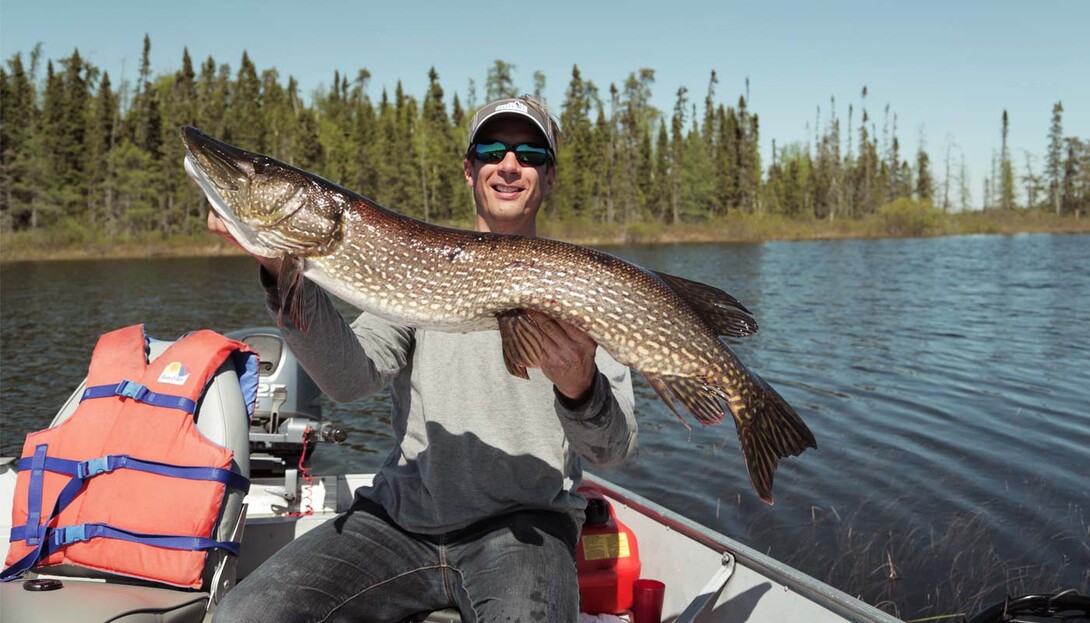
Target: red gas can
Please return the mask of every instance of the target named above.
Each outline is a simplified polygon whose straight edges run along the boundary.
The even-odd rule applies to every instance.
[[[591,485],[583,485],[578,490],[587,500],[586,519],[576,550],[576,558],[580,596],[580,611],[590,614],[618,614],[631,609],[633,600],[633,582],[640,577],[640,561],[637,541],[633,532],[617,519],[612,507],[601,491]]]

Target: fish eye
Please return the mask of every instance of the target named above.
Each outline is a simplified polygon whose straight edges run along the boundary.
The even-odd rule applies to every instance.
[[[264,174],[270,163],[267,158],[263,157],[255,160],[254,163],[254,172],[257,174]]]

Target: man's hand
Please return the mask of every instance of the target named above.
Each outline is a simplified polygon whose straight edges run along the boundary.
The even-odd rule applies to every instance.
[[[209,210],[207,220],[207,227],[209,231],[229,242],[245,250],[239,242],[231,234],[222,220],[214,210]],[[270,258],[251,254],[273,275],[278,275],[282,262],[280,258]]]
[[[539,326],[542,339],[542,355],[540,369],[562,395],[572,400],[580,400],[586,397],[592,386],[597,370],[595,359],[596,343],[585,333],[572,325],[532,310],[527,310],[528,317]]]

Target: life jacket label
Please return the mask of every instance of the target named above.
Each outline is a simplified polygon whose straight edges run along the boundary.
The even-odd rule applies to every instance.
[[[191,373],[190,369],[185,366],[180,362],[175,361],[168,364],[158,378],[158,382],[180,386],[184,385],[188,379]]]

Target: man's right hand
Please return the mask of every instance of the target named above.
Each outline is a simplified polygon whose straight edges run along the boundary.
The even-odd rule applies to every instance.
[[[209,231],[229,242],[241,248],[245,249],[234,237],[227,228],[225,224],[215,211],[210,209],[208,213],[207,222],[207,227]],[[273,275],[277,275],[280,270],[282,262],[281,258],[272,258],[251,254],[259,262]]]

